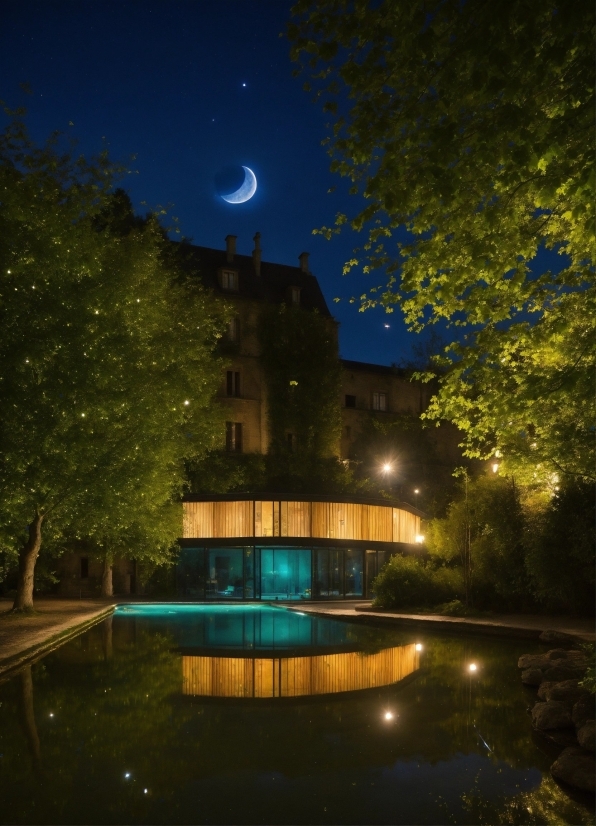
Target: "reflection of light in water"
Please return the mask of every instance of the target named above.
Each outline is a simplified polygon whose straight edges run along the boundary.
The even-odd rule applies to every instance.
[[[327,694],[381,687],[398,682],[417,670],[420,658],[414,643],[385,649],[376,653],[349,652],[308,656],[260,657],[182,656],[183,694],[200,696],[261,698],[306,696]]]

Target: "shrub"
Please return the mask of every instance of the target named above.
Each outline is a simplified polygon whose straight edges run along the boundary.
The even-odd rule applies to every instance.
[[[438,603],[452,600],[456,598],[461,588],[461,578],[458,571],[444,567],[435,568],[428,562],[416,558],[397,555],[391,558],[373,582],[373,588],[376,594],[375,605],[382,608],[430,607]]]

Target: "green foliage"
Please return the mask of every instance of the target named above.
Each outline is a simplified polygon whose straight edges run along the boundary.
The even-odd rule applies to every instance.
[[[467,604],[485,608],[508,608],[523,605],[528,591],[528,582],[524,566],[524,520],[518,486],[511,480],[496,477],[482,476],[471,481],[466,475],[460,484],[459,494],[450,505],[445,518],[431,520],[426,529],[427,546],[431,557],[448,564],[459,564],[464,576]]]
[[[180,530],[171,502],[183,491],[185,458],[200,454],[213,444],[221,422],[211,401],[220,380],[221,366],[213,354],[226,315],[198,284],[182,286],[165,232],[153,215],[143,220],[134,217],[126,194],[112,190],[121,170],[103,154],[91,160],[62,151],[57,137],[39,148],[30,141],[21,120],[16,116],[0,136],[0,391],[2,398],[0,441],[0,501],[3,546],[14,555],[26,537],[26,527],[38,513],[64,536],[88,537],[107,550],[130,542],[138,555],[163,557]]]
[[[594,478],[593,377],[596,360],[596,298],[593,279],[595,230],[593,114],[594,110],[593,5],[585,0],[577,2],[511,0],[498,8],[478,0],[416,0],[410,3],[339,0],[298,0],[289,30],[293,57],[312,75],[317,98],[332,115],[329,143],[333,169],[350,180],[364,207],[350,219],[340,214],[334,227],[321,230],[329,238],[345,224],[368,235],[362,248],[344,269],[363,263],[365,272],[381,271],[389,278],[385,290],[363,299],[364,308],[378,301],[389,311],[398,303],[412,331],[446,319],[457,342],[444,352],[439,391],[427,415],[451,420],[462,429],[467,456],[487,458],[499,449],[510,472],[543,479],[555,472]],[[544,248],[559,256],[549,272],[534,274],[536,254]],[[461,327],[471,330],[462,340]]]
[[[593,615],[595,606],[595,555],[594,540],[595,506],[593,486],[584,482],[564,481],[545,506],[528,508],[526,548],[526,565],[531,582],[531,590],[539,604],[550,610]]]
[[[399,609],[417,607],[432,607],[438,603],[453,599],[462,589],[461,577],[457,570],[444,567],[436,567],[430,562],[414,557],[395,555],[388,562],[373,582],[373,589],[376,595],[374,603],[378,607]]]
[[[233,454],[219,450],[212,450],[203,457],[190,460],[187,465],[188,492],[194,494],[220,494],[239,491],[247,492],[267,490],[266,459],[262,454]]]
[[[304,490],[314,492],[329,483],[337,487],[349,475],[336,459],[341,431],[341,413],[339,403],[341,374],[337,351],[336,332],[332,321],[316,313],[285,305],[268,307],[260,318],[258,331],[268,398],[270,446],[266,461],[268,482],[273,489]]]
[[[420,416],[413,414],[394,414],[380,418],[371,417],[362,428],[352,446],[350,455],[357,477],[363,480],[369,479],[369,488],[378,494],[379,488],[390,489],[402,499],[420,507],[427,515],[438,515],[444,512],[454,489],[453,466],[440,457],[433,438],[433,428],[421,420]],[[392,469],[391,474],[384,474],[381,469],[384,462],[391,463]],[[414,494],[414,489],[418,489],[420,494]]]

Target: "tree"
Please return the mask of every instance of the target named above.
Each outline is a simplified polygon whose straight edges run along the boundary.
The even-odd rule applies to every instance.
[[[267,480],[273,489],[317,492],[321,484],[336,489],[351,482],[337,458],[341,428],[341,414],[339,399],[341,375],[337,352],[336,332],[331,321],[318,314],[285,305],[269,307],[261,316],[259,323],[259,338],[267,392],[270,445],[267,460]]]
[[[364,309],[378,301],[390,312],[399,304],[412,331],[418,331],[441,320],[448,320],[455,341],[444,353],[444,366],[450,367],[426,416],[448,418],[462,429],[467,456],[487,458],[499,450],[508,466],[539,478],[558,473],[594,477],[593,409],[596,311],[594,284],[594,113],[593,6],[585,0],[508,0],[496,9],[484,0],[398,3],[363,0],[299,0],[289,30],[293,57],[312,74],[317,97],[334,118],[330,139],[331,168],[352,181],[352,192],[364,198],[365,206],[350,219],[338,214],[335,228],[322,228],[328,238],[345,224],[366,233],[366,241],[344,270],[363,262],[365,271],[385,270],[389,280],[379,294],[361,296]],[[551,271],[542,272],[536,257],[547,249],[559,255]]]
[[[452,502],[445,518],[432,520],[427,527],[427,543],[430,555],[436,562],[455,563],[461,570],[466,604],[481,608],[524,608],[531,597],[528,578],[525,569],[525,520],[518,487],[513,479],[482,475],[472,480],[465,470],[460,476],[461,480],[459,494]]]
[[[102,535],[102,525],[110,524],[112,532],[151,524],[150,515],[169,505],[182,489],[184,460],[205,450],[215,439],[220,416],[210,402],[220,380],[220,364],[212,353],[225,322],[225,313],[200,286],[180,283],[170,243],[155,216],[136,221],[122,194],[112,195],[115,181],[122,170],[103,154],[89,160],[62,149],[57,135],[38,148],[30,140],[18,115],[0,136],[0,391],[3,401],[0,417],[0,507],[2,511],[3,545],[19,555],[19,579],[15,609],[32,609],[34,567],[41,547],[43,525],[51,517],[54,529],[86,536]]]

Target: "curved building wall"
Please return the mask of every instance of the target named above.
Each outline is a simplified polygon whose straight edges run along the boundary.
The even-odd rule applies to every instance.
[[[414,544],[420,531],[420,516],[404,508],[390,505],[349,502],[238,499],[222,501],[184,501],[183,539],[255,538],[274,537],[351,540],[356,541]]]

